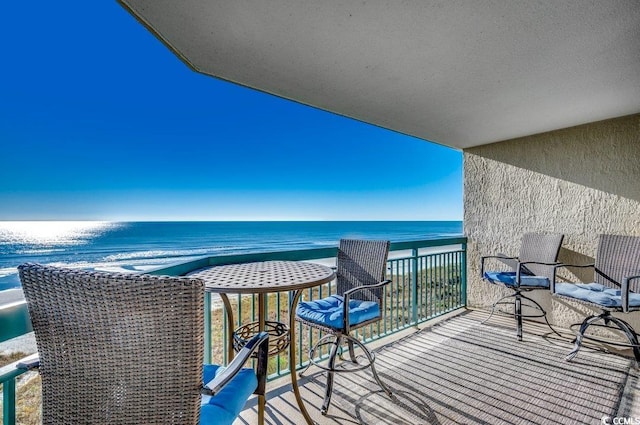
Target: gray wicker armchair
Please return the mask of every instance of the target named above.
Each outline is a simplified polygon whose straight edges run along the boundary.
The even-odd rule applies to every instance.
[[[328,372],[324,401],[320,412],[326,416],[330,403],[334,377],[334,373],[352,372],[370,367],[374,378],[380,387],[391,397],[391,392],[381,381],[374,367],[375,357],[362,342],[350,335],[351,331],[382,319],[382,307],[383,287],[391,282],[384,279],[390,245],[389,241],[375,241],[342,239],[339,245],[337,261],[337,294],[320,300],[299,302],[296,312],[296,320],[326,333],[309,351],[309,366],[313,364]],[[347,342],[352,367],[336,367],[336,358],[343,342]],[[315,361],[317,348],[331,344],[331,349],[327,367]],[[355,354],[354,345],[359,346],[366,357],[365,362],[361,364]]]
[[[511,257],[501,254],[490,256],[482,256],[481,261],[481,276],[490,283],[501,285],[512,290],[513,293],[502,297],[493,304],[490,315],[482,322],[484,323],[490,319],[496,310],[497,306],[504,304],[512,304],[517,327],[516,334],[518,340],[522,340],[522,321],[523,317],[531,318],[542,317],[553,332],[557,333],[550,324],[546,316],[546,312],[539,303],[522,293],[537,290],[549,290],[554,274],[554,266],[558,264],[557,259],[564,235],[560,234],[548,234],[528,233],[523,235],[521,245],[519,257]],[[485,271],[485,261],[492,258],[496,259],[508,266],[512,270],[507,272],[499,271]],[[523,305],[534,309],[535,313],[523,314],[522,309]],[[513,302],[505,301],[513,297]]]
[[[574,349],[565,357],[568,361],[574,358],[577,354],[584,338],[608,344],[632,348],[636,362],[640,363],[640,348],[636,332],[629,323],[611,314],[613,312],[627,313],[640,311],[640,237],[636,236],[612,235],[599,235],[596,259],[594,264],[580,265],[563,264],[556,267],[592,268],[594,272],[594,279],[592,283],[556,283],[555,275],[551,289],[554,296],[563,299],[576,301],[600,309],[601,313],[588,316],[582,322],[576,337]],[[615,341],[605,340],[592,336],[584,336],[589,326],[596,326],[619,330],[625,335],[629,343],[622,343]]]
[[[36,338],[39,360],[21,367],[38,367],[42,378],[43,424],[141,424],[145,423],[164,424],[231,424],[253,391],[264,394],[267,360],[268,334],[257,335],[225,370],[213,365],[203,365],[204,335],[204,284],[198,279],[162,277],[143,275],[121,275],[65,269],[26,263],[18,268]],[[256,349],[258,353],[258,371],[241,367]]]

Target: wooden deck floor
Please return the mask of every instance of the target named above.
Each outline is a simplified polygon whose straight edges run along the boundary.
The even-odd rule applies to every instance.
[[[322,402],[324,377],[321,370],[312,367],[300,381],[302,395],[310,415],[320,424],[599,424],[604,417],[640,418],[638,398],[638,375],[631,358],[588,348],[581,350],[573,363],[562,360],[572,347],[569,334],[564,340],[551,333],[545,325],[529,322],[525,324],[524,341],[516,341],[513,318],[496,317],[484,325],[480,323],[488,314],[482,311],[467,311],[416,331],[406,332],[393,340],[388,339],[375,348],[378,372],[395,394],[391,399],[380,391],[367,370],[351,374],[337,375],[332,404],[326,417],[318,412]],[[266,419],[267,424],[303,424],[288,377],[269,383]],[[252,398],[236,424],[257,424],[256,402]]]

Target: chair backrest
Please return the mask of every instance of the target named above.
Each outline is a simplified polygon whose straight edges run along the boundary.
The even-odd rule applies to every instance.
[[[635,276],[640,275],[640,237],[636,236],[610,235],[601,234],[599,238],[595,264],[596,268],[619,284],[622,284],[623,277]],[[619,288],[619,286],[611,282],[606,278],[596,273],[595,276],[595,281],[609,287]],[[635,292],[640,292],[640,283],[633,281],[630,289]]]
[[[532,233],[523,234],[519,258],[521,262],[528,261],[534,261],[546,263],[552,263],[557,261],[558,256],[564,235],[560,234]],[[553,275],[553,266],[548,266],[528,264],[524,266],[535,275],[542,276],[552,279]]]
[[[339,244],[337,260],[337,293],[341,295],[346,291],[355,287],[380,283],[384,278],[387,266],[387,261],[390,245],[390,241],[342,239]],[[352,298],[361,300],[381,302],[383,288],[374,288],[374,289],[357,292]]]
[[[43,424],[83,423],[88,424],[150,423],[167,424],[195,424],[199,423],[203,362],[204,284],[198,279],[176,278],[141,275],[112,274],[64,269],[31,264],[19,266],[20,278],[29,309],[40,357],[40,373],[42,377]]]

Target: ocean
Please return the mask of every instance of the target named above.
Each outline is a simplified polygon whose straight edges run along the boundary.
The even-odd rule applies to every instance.
[[[307,222],[298,221],[288,222],[67,222],[37,222],[0,222],[0,291],[20,287],[16,266],[26,262],[34,262],[59,266],[115,272],[142,272],[165,265],[179,263],[206,256],[254,252],[265,252],[337,246],[340,238],[388,239],[393,242],[458,236],[462,235],[462,221],[373,221],[341,222],[337,221]]]

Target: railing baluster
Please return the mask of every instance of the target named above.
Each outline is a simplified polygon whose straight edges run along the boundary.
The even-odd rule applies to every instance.
[[[204,343],[204,362],[208,364],[212,362],[211,358],[212,356],[211,331],[212,333],[211,318],[211,293],[205,291],[204,302],[204,336],[205,334]],[[226,363],[226,351],[224,354]]]
[[[314,332],[313,328],[309,326],[308,328],[307,326],[308,337],[308,341],[309,347],[313,347],[314,343],[314,341],[313,336]],[[312,288],[308,288],[308,296],[309,300],[313,299],[313,293]],[[319,289],[318,298],[319,299],[323,298],[322,287],[322,285]],[[299,345],[300,359],[302,359],[302,344]],[[319,353],[320,356],[324,355],[323,354],[323,350],[324,349],[320,348]]]
[[[14,377],[10,379],[2,382],[3,386],[3,424],[10,425],[15,425],[16,417],[16,381]]]
[[[276,321],[281,322],[281,294],[279,291],[276,295]],[[281,357],[279,354],[276,359],[276,371],[277,375],[281,375]]]
[[[428,273],[428,280],[427,284],[428,286],[429,300],[428,309],[428,313],[427,317],[432,317],[433,313],[433,305],[434,301],[433,288],[433,264],[432,257],[430,254],[427,258],[428,262],[427,261]]]
[[[401,327],[399,326],[400,322],[400,308],[401,286],[400,288],[401,282],[404,278],[404,273],[400,275],[399,263],[400,262],[396,263],[398,268],[397,271],[396,291],[393,293],[396,295],[395,300],[395,324],[393,330],[397,330]]]
[[[461,275],[461,286],[460,290],[462,295],[461,304],[466,307],[467,301],[467,244],[462,242],[462,254]]]
[[[452,275],[453,257],[452,253],[447,253],[447,267],[446,288],[447,306],[446,310],[447,312],[451,310],[453,298],[452,297],[451,287],[452,279]]]
[[[417,287],[418,271],[418,249],[414,248],[412,251],[412,256],[411,263],[412,267],[411,276],[411,325],[417,325],[418,321],[418,297],[417,293],[418,289]]]

